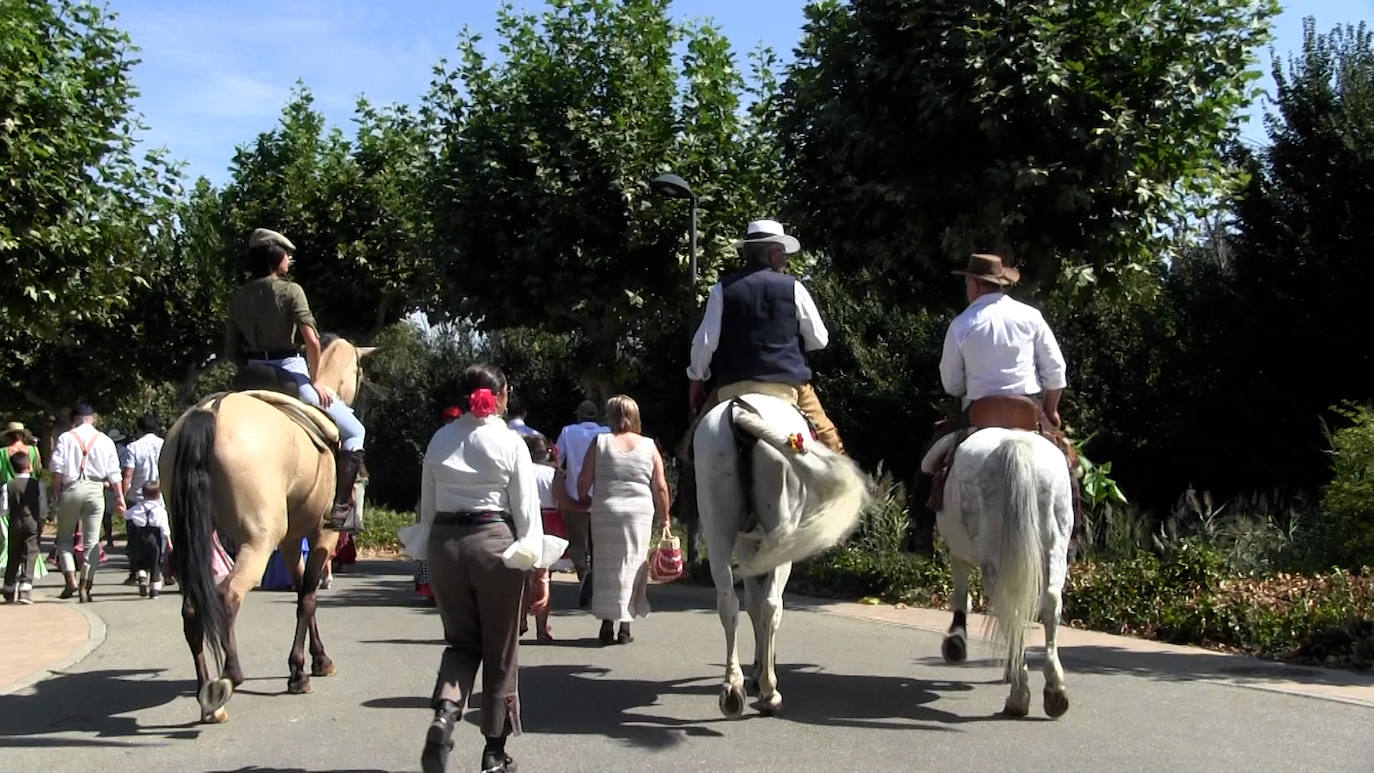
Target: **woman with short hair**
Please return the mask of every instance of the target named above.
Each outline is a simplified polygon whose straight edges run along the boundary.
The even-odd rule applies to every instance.
[[[578,481],[579,499],[589,505],[593,550],[591,612],[602,621],[599,638],[603,644],[626,644],[633,641],[630,625],[634,619],[649,614],[646,594],[649,544],[655,511],[666,529],[669,522],[669,493],[662,456],[654,440],[643,435],[638,404],[627,395],[616,395],[606,402],[605,415],[611,433],[599,435],[587,451]]]
[[[427,555],[430,578],[448,646],[443,654],[433,695],[434,718],[427,733],[421,761],[425,773],[443,771],[453,745],[451,733],[472,690],[479,665],[483,673],[484,708],[481,728],[486,741],[480,769],[497,773],[514,769],[514,763],[504,750],[507,735],[521,732],[518,687],[518,636],[528,569],[547,567],[534,466],[525,443],[501,419],[508,396],[506,377],[491,365],[473,365],[463,373],[459,393],[466,395],[463,416],[439,429],[429,443],[423,462],[420,509],[421,523],[429,528]],[[548,606],[546,587],[530,606],[536,611]]]

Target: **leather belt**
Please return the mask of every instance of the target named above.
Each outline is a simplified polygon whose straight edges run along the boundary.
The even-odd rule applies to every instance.
[[[279,360],[299,356],[299,351],[295,349],[288,349],[286,350],[244,350],[243,354],[247,360]]]
[[[434,521],[435,525],[477,526],[498,523],[504,523],[514,529],[513,518],[507,513],[496,511],[460,511],[458,512],[436,512]]]

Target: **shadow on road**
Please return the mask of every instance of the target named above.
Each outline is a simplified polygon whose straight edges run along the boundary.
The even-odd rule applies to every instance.
[[[1067,671],[1098,674],[1128,674],[1163,681],[1216,681],[1255,684],[1290,682],[1312,685],[1343,686],[1374,686],[1374,675],[1336,669],[1318,668],[1254,659],[1245,659],[1225,654],[1209,654],[1195,650],[1179,653],[1164,651],[1134,651],[1114,646],[1092,645],[1079,645],[1060,649],[1061,659]]]
[[[134,716],[124,716],[167,703],[195,689],[191,680],[168,680],[160,677],[166,669],[138,669],[134,670],[107,670],[78,673],[58,673],[53,677],[37,683],[33,694],[0,696],[0,747],[68,747],[123,746],[139,738],[162,740],[196,738],[201,733],[194,722],[181,725],[141,725]],[[74,732],[93,733],[96,738],[43,737],[50,733]]]
[[[640,748],[659,750],[675,747],[690,737],[724,737],[722,731],[712,726],[733,721],[719,716],[717,706],[718,684],[713,676],[661,681],[615,678],[609,668],[586,665],[541,665],[521,667],[522,723],[527,733],[557,735],[598,735]],[[927,681],[903,677],[846,674],[827,671],[815,665],[779,665],[779,687],[789,696],[782,712],[769,720],[751,709],[744,718],[822,726],[875,729],[954,731],[956,725],[987,721],[1007,721],[993,712],[1000,707],[1000,697],[990,697],[989,714],[967,717],[932,707],[942,694],[974,690],[973,685],[960,681]],[[654,712],[668,697],[689,695],[700,707],[700,719],[685,719]],[[419,695],[366,700],[364,707],[390,709],[426,709],[430,699]],[[473,695],[466,720],[475,726],[480,722],[481,693]]]

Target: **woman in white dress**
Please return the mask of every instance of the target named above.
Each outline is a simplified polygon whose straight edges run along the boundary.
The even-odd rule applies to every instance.
[[[587,451],[578,481],[579,499],[589,505],[593,549],[591,612],[602,621],[599,637],[603,644],[625,644],[632,641],[630,622],[649,613],[646,595],[649,542],[656,513],[666,528],[669,517],[669,493],[662,456],[654,440],[642,435],[638,404],[627,395],[617,395],[606,402],[605,416],[612,433],[599,435]],[[620,623],[618,632],[614,631],[614,623]]]

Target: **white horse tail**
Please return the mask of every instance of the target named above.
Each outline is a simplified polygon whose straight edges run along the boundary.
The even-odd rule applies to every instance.
[[[735,552],[740,574],[747,576],[761,575],[785,564],[805,559],[842,541],[858,525],[860,514],[871,498],[867,478],[852,460],[825,447],[807,436],[802,451],[794,450],[788,436],[769,424],[762,416],[748,410],[733,410],[733,420],[737,426],[777,450],[803,484],[806,503],[794,528],[783,528],[745,544],[737,544]]]
[[[1024,651],[1022,646],[1024,626],[1035,619],[1045,587],[1045,554],[1041,546],[1038,483],[1033,434],[1017,432],[1001,442],[987,460],[988,468],[1000,480],[1001,497],[991,497],[991,504],[1000,503],[1003,508],[1001,522],[1001,549],[994,580],[988,590],[995,640],[1009,645],[1008,667],[1014,674],[1024,666]]]

